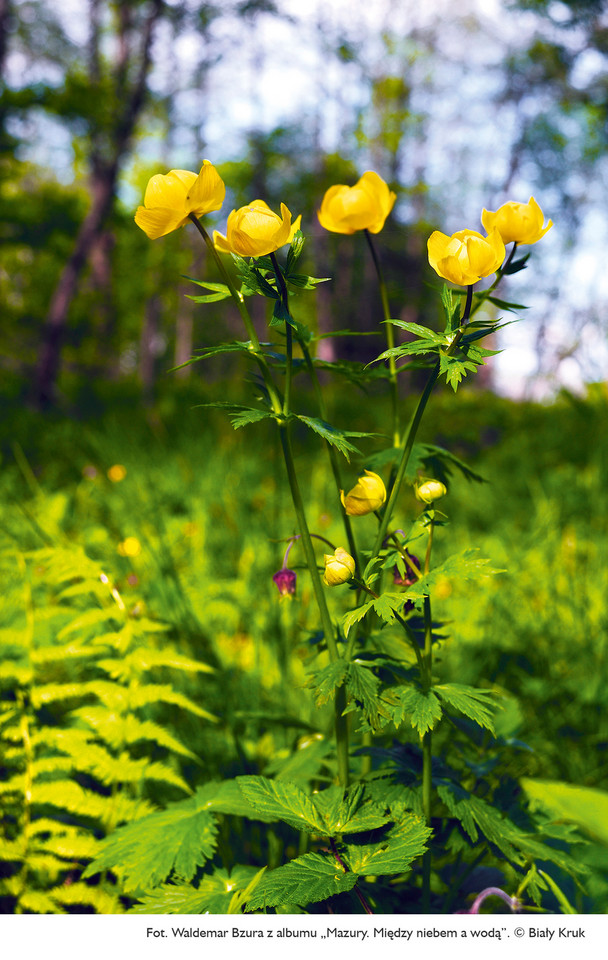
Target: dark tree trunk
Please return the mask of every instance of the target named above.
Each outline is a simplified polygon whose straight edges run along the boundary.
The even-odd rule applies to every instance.
[[[92,200],[91,206],[78,232],[72,253],[66,263],[51,299],[42,339],[39,362],[33,385],[33,402],[38,409],[48,408],[55,401],[56,387],[70,306],[77,291],[79,278],[91,255],[113,205],[119,171],[145,99],[148,75],[151,64],[151,43],[153,31],[163,9],[163,0],[154,0],[142,28],[142,37],[137,51],[129,52],[127,32],[132,25],[123,19],[115,79],[120,88],[122,106],[113,129],[110,145],[102,149],[99,144],[108,140],[107,134],[99,130],[98,143],[93,136],[90,189]],[[92,89],[99,80],[99,63],[96,44],[92,43],[89,66]],[[92,0],[91,9],[92,35],[98,36],[99,1]],[[135,79],[127,86],[126,78],[129,63],[139,61]]]

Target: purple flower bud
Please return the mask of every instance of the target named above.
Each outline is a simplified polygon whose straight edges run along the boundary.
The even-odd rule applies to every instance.
[[[287,567],[284,567],[274,574],[272,578],[278,589],[281,596],[291,596],[295,594],[296,590],[296,584],[297,576],[295,572]]]

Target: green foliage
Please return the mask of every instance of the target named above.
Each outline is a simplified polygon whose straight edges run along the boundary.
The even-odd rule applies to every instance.
[[[216,719],[169,682],[155,682],[156,667],[207,673],[208,667],[155,645],[167,626],[142,615],[141,600],[129,607],[98,564],[77,548],[42,548],[24,555],[9,549],[1,556],[5,568],[16,561],[19,577],[13,575],[3,603],[12,625],[3,632],[5,655],[0,681],[0,731],[7,770],[0,784],[3,812],[3,830],[0,847],[5,879],[1,880],[0,893],[19,912],[60,912],[89,908],[102,912],[120,912],[122,908],[112,884],[92,887],[80,880],[84,864],[100,850],[100,837],[123,822],[137,822],[154,810],[159,792],[185,794],[192,792],[180,769],[180,757],[194,757],[177,735],[153,719],[159,703],[169,704],[206,722]]]

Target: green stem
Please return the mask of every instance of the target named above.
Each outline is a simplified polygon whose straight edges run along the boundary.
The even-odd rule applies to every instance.
[[[428,729],[423,736],[422,747],[423,770],[422,775],[422,791],[423,813],[427,826],[431,826],[432,798],[432,732]],[[425,692],[429,691],[432,685],[432,617],[430,596],[424,596],[424,616],[425,632],[423,657],[424,667],[424,672],[421,678]],[[430,847],[423,856],[423,866],[422,907],[425,913],[430,912],[430,884],[431,878],[432,856]],[[434,523],[431,517],[424,569],[425,576],[430,572],[430,561],[433,539]]]
[[[280,425],[281,440],[292,497],[307,563],[312,580],[315,596],[321,617],[322,627],[332,663],[340,658],[335,632],[327,604],[326,597],[317,566],[315,553],[307,523],[296,471],[291,443],[289,424],[293,352],[292,330],[291,323],[286,320],[286,377],[283,408],[283,421]],[[334,714],[338,771],[339,782],[344,788],[349,784],[348,720],[343,714],[346,707],[346,693],[343,685],[337,690],[334,702]],[[291,318],[287,287],[275,254],[270,253],[285,313]]]
[[[390,321],[391,315],[387,288],[379,258],[369,230],[365,229],[364,232],[370,251],[378,279],[379,289],[385,323],[387,344],[389,350],[394,350],[395,344],[394,327]],[[398,385],[396,362],[395,357],[391,355],[388,359],[389,371],[389,379],[391,390],[393,445],[397,449],[401,445],[400,433]]]
[[[303,339],[298,337],[298,343],[302,351],[308,372],[311,378],[316,401],[321,419],[327,421],[327,409],[316,369],[309,350]],[[342,479],[339,461],[339,456],[334,446],[326,441],[326,446],[337,490],[340,491],[344,489],[344,484]],[[344,528],[349,547],[349,551],[355,560],[357,570],[361,569],[358,556],[358,552],[350,517],[342,510]]]

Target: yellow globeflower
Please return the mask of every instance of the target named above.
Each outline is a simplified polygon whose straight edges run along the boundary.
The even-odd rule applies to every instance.
[[[325,193],[318,215],[319,224],[329,231],[344,234],[352,234],[359,230],[367,229],[372,233],[379,233],[396,200],[396,195],[379,175],[372,171],[367,171],[352,188],[343,184],[331,186]]]
[[[127,474],[126,468],[121,464],[115,464],[108,469],[107,475],[111,482],[119,482],[123,480]]]
[[[355,572],[355,560],[342,547],[338,547],[333,555],[324,555],[325,571],[323,582],[328,586],[338,585],[346,582],[352,578]]]
[[[361,476],[355,486],[345,495],[341,489],[340,493],[341,501],[347,514],[351,516],[362,516],[378,510],[386,500],[386,490],[383,480],[375,473],[365,470],[365,476]]]
[[[243,257],[262,257],[291,242],[296,231],[300,229],[301,215],[292,224],[290,210],[281,202],[281,217],[274,213],[263,200],[257,200],[232,212],[228,215],[226,236],[214,231],[214,242],[218,250],[237,254]]]
[[[439,276],[458,285],[472,285],[480,279],[496,272],[505,258],[505,245],[498,230],[494,229],[486,238],[479,233],[471,230],[458,231],[450,237],[438,231],[433,232],[427,243],[429,263]]]
[[[198,217],[221,208],[225,195],[225,186],[214,166],[206,159],[198,175],[190,171],[172,170],[167,175],[159,174],[152,177],[147,186],[144,199],[144,206],[139,206],[135,215],[135,221],[150,239],[157,239],[185,225],[191,213]]]
[[[136,537],[130,536],[125,539],[125,540],[118,544],[117,551],[121,556],[128,557],[137,557],[141,552],[141,543]]]
[[[545,227],[543,211],[532,196],[527,204],[511,201],[504,204],[495,213],[484,209],[481,216],[482,224],[488,233],[494,229],[498,230],[505,244],[513,241],[519,244],[531,244],[536,242],[546,234],[553,224],[550,219]]]

